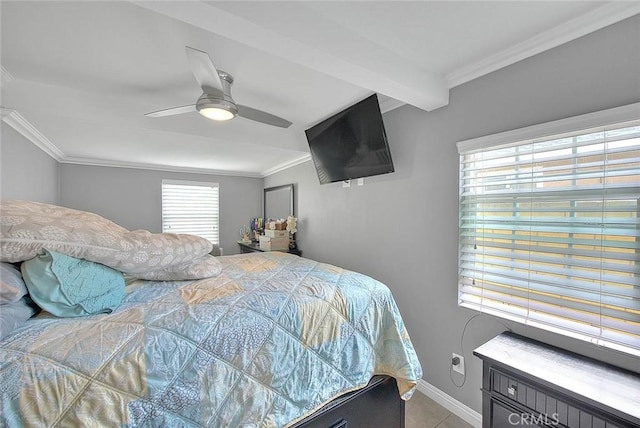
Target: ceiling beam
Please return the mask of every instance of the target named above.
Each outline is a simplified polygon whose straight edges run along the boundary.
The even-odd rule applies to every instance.
[[[443,76],[421,71],[414,71],[403,75],[401,79],[394,75],[382,74],[379,69],[363,66],[278,33],[270,29],[216,7],[214,3],[206,3],[198,1],[180,2],[162,2],[132,1],[133,4],[186,23],[268,53],[366,89],[382,94],[427,111],[436,109],[449,104],[449,90]]]

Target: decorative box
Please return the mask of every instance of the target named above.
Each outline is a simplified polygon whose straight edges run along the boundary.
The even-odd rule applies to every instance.
[[[263,234],[268,237],[275,238],[288,238],[289,234],[287,230],[266,229]]]
[[[267,236],[261,235],[259,241],[260,249],[266,251],[288,251],[289,247],[289,237],[284,238],[280,237],[274,238]]]
[[[265,227],[266,230],[286,230],[286,221],[278,220],[270,220],[266,222]]]

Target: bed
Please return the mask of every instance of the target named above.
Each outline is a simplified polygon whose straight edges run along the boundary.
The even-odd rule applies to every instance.
[[[184,280],[144,280],[129,276],[121,302],[112,312],[62,318],[44,311],[21,324],[0,341],[0,392],[2,396],[0,426],[89,426],[226,427],[337,426],[343,418],[335,410],[342,408],[342,415],[360,413],[367,410],[385,413],[385,405],[399,413],[397,426],[402,426],[403,399],[409,399],[423,373],[393,297],[385,285],[364,275],[286,253],[270,252],[215,257],[220,272],[209,278]]]

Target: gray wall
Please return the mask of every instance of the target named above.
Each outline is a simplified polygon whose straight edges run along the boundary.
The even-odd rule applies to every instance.
[[[59,200],[58,173],[58,162],[28,140],[7,124],[1,122],[0,129],[0,199],[14,199],[31,200],[40,202],[56,204]]]
[[[363,272],[383,281],[390,287],[397,301],[423,366],[425,380],[477,411],[481,411],[481,364],[472,354],[473,349],[507,327],[521,334],[640,372],[639,359],[560,336],[483,315],[470,321],[464,336],[464,352],[467,362],[467,378],[463,388],[457,388],[451,380],[449,366],[452,352],[461,353],[461,335],[465,324],[477,313],[457,307],[458,187],[458,155],[455,144],[459,141],[640,101],[640,15],[452,89],[449,106],[428,113],[408,106],[388,112],[384,119],[396,173],[366,179],[363,187],[342,188],[341,184],[319,185],[312,162],[308,162],[265,178],[265,187],[295,182],[299,222],[298,243],[305,256]],[[454,381],[460,385],[462,378],[454,373]]]
[[[90,211],[103,216],[128,229],[144,229],[153,232],[161,232],[161,179],[200,181],[219,183],[220,197],[220,244],[226,254],[239,253],[237,242],[240,238],[239,230],[242,225],[248,225],[250,218],[258,216],[262,211],[262,179],[226,176],[167,172],[150,170],[65,164],[60,164],[60,204],[72,208]]]

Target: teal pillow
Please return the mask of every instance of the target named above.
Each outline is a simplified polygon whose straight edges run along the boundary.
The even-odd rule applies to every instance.
[[[22,263],[21,268],[24,280],[33,301],[44,310],[59,317],[75,317],[101,313],[110,313],[120,305],[125,293],[125,284],[123,274],[102,264],[76,258],[44,249],[42,253],[35,257]]]

